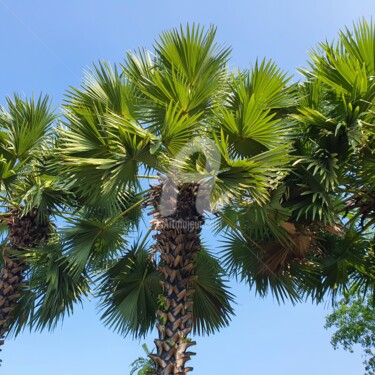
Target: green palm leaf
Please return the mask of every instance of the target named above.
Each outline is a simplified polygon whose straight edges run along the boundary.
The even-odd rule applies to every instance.
[[[198,26],[187,26],[186,29],[182,28],[163,33],[155,46],[154,60],[147,51],[142,51],[137,54],[129,53],[124,66],[125,76],[136,83],[144,98],[144,106],[145,110],[141,116],[146,121],[160,129],[165,122],[167,108],[171,106],[184,115],[201,117],[209,111],[215,103],[224,93],[222,85],[226,76],[226,64],[230,49],[219,47],[214,41],[216,30],[212,27],[206,31]]]
[[[104,323],[116,331],[124,335],[131,334],[136,337],[140,337],[144,336],[153,328],[156,321],[156,311],[158,307],[158,297],[162,292],[160,284],[161,278],[161,274],[158,272],[150,259],[149,254],[143,247],[134,246],[131,250],[113,264],[105,273],[100,280],[100,286],[99,295],[103,299],[101,306],[103,313],[101,317]]]
[[[108,218],[78,216],[70,220],[68,226],[63,230],[64,238],[63,244],[64,248],[64,254],[70,258],[70,266],[74,275],[79,274],[86,267],[94,267],[99,265],[103,266],[122,249],[123,249],[126,243],[124,236],[128,233],[130,224],[127,220],[115,220]]]
[[[255,287],[256,292],[262,297],[270,293],[274,296],[279,303],[288,300],[296,303],[300,298],[298,287],[298,279],[293,275],[286,268],[281,272],[274,270],[268,266],[261,247],[254,241],[250,241],[244,237],[241,233],[234,233],[227,234],[227,238],[223,241],[222,261],[225,268],[229,273],[237,278],[241,281],[245,281],[251,287]]]
[[[196,265],[195,274],[197,277],[192,286],[195,291],[193,295],[193,300],[194,332],[200,335],[213,333],[218,330],[229,325],[231,317],[234,313],[232,306],[234,299],[233,294],[229,292],[229,288],[226,284],[225,271],[220,265],[218,260],[211,254],[204,249],[202,249],[195,261]]]
[[[226,106],[220,106],[216,111],[217,118],[215,121],[218,127],[224,131],[224,135],[228,136],[231,147],[236,155],[243,157],[250,157],[269,149],[276,148],[290,139],[292,122],[283,119],[280,109],[286,110],[296,105],[296,93],[292,86],[287,86],[289,79],[277,67],[273,62],[264,60],[260,63],[256,63],[253,69],[231,77],[230,83],[231,87],[231,93]]]
[[[13,99],[7,98],[8,111],[2,107],[0,109],[1,145],[1,149],[0,153],[4,155],[7,159],[20,160],[33,156],[35,151],[51,133],[51,126],[56,117],[50,110],[50,99],[46,96],[40,96],[36,100],[34,96],[30,99],[23,100],[16,94]]]
[[[29,251],[25,255],[30,266],[30,270],[28,274],[27,286],[22,292],[14,314],[15,319],[11,322],[11,333],[17,335],[27,327],[31,329],[42,330],[46,328],[50,330],[54,329],[59,321],[62,321],[65,316],[70,316],[73,312],[75,305],[83,302],[84,298],[90,294],[90,281],[84,269],[78,276],[73,277],[69,271],[70,259],[62,254],[61,243],[55,242],[41,248],[37,248]]]
[[[118,260],[106,271],[101,280],[99,295],[104,299],[101,305],[103,312],[102,318],[105,324],[124,335],[131,334],[136,337],[141,337],[147,334],[155,325],[157,321],[155,311],[162,305],[162,290],[160,284],[163,276],[157,270],[157,266],[151,259],[150,255],[146,250],[135,245],[126,255]],[[191,285],[195,290],[193,301],[194,331],[198,334],[209,334],[229,324],[231,316],[234,312],[231,306],[233,297],[225,284],[224,271],[214,257],[204,250],[202,250],[195,261],[197,265],[195,274],[197,279]]]

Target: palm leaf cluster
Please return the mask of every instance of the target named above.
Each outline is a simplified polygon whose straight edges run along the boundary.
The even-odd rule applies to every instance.
[[[156,171],[165,175],[171,167],[179,162],[182,173],[193,173],[214,183],[211,198],[213,205],[230,203],[234,197],[255,200],[261,203],[268,200],[270,183],[277,187],[286,173],[283,167],[288,159],[292,133],[283,114],[277,113],[277,109],[293,107],[296,102],[295,88],[286,87],[288,80],[272,62],[262,62],[252,70],[229,75],[225,64],[230,50],[216,45],[214,41],[215,29],[204,31],[198,27],[166,33],[155,47],[154,55],[144,51],[128,55],[121,69],[101,63],[87,75],[80,89],[73,89],[68,93],[65,114],[64,126],[60,133],[59,157],[63,160],[62,172],[81,209],[77,207],[72,223],[65,232],[66,252],[78,268],[91,263],[93,269],[99,267],[105,271],[105,295],[112,287],[113,299],[106,300],[105,321],[126,333],[146,333],[151,325],[139,317],[147,313],[153,323],[157,293],[152,297],[142,294],[141,289],[135,290],[132,306],[125,292],[123,301],[118,300],[117,292],[126,287],[116,283],[112,272],[130,272],[130,259],[137,264],[142,259],[138,273],[143,275],[150,265],[148,256],[137,254],[127,239],[140,220],[140,208],[146,188],[144,176],[154,177]],[[224,272],[210,256],[215,278],[207,278],[208,285],[197,284],[195,298],[208,304],[202,307],[206,321],[196,316],[197,332],[213,332],[215,325],[226,325],[229,321],[231,297],[225,290],[220,277]],[[204,136],[211,139],[219,151],[219,170],[211,170],[198,151],[192,159],[176,160],[178,153],[197,136]],[[238,151],[241,137],[254,149],[247,155]],[[252,129],[243,129],[248,120],[255,116],[255,122]],[[153,277],[156,286],[146,291],[160,290],[159,277]],[[235,128],[228,126],[234,120]],[[138,288],[144,288],[145,284],[140,283]],[[121,303],[124,311],[118,311]],[[103,239],[108,236],[109,243]],[[275,134],[279,141],[275,143]]]
[[[249,70],[229,71],[230,49],[215,43],[215,28],[204,29],[195,25],[162,33],[151,51],[128,52],[122,65],[112,66],[102,61],[86,74],[80,87],[67,91],[61,119],[55,128],[47,97],[36,101],[8,100],[8,110],[1,108],[0,171],[3,222],[37,213],[37,223],[48,227],[48,235],[43,241],[35,240],[28,248],[11,241],[20,235],[4,236],[6,248],[13,247],[12,261],[17,258],[28,267],[14,310],[12,328],[17,333],[27,326],[38,329],[51,328],[91,292],[99,297],[102,322],[120,333],[142,338],[156,325],[162,338],[169,326],[162,318],[184,320],[183,315],[169,316],[171,302],[167,291],[181,270],[191,270],[182,293],[188,328],[197,334],[208,334],[228,325],[233,314],[233,297],[227,285],[228,277],[235,277],[253,287],[262,297],[270,292],[279,300],[296,302],[307,297],[319,302],[328,294],[334,296],[349,286],[370,289],[374,287],[375,153],[374,135],[375,113],[375,25],[362,20],[354,29],[341,32],[336,43],[323,43],[312,53],[309,67],[301,71],[304,80],[297,85],[270,60],[257,61]],[[166,232],[162,226],[169,222],[159,214],[164,203],[170,210],[169,219],[199,221],[199,230],[194,231],[194,256],[185,252],[182,260],[170,249],[178,246],[177,236],[192,236],[185,231]],[[158,339],[158,354],[151,354],[157,366],[187,372],[184,359],[178,362],[176,344]],[[205,221],[211,221],[216,235],[220,235],[220,250],[214,253],[202,246],[200,227]],[[201,197],[204,201],[205,213],[182,208]],[[150,220],[145,214],[151,208],[151,229],[140,235]],[[61,231],[52,225],[54,217],[60,217]],[[172,353],[176,360],[172,365],[169,361]]]
[[[301,71],[306,80],[298,87],[300,100],[290,118],[295,121],[294,160],[290,172],[279,189],[274,191],[273,198],[265,205],[258,207],[252,203],[234,210],[230,209],[217,223],[219,229],[235,225],[237,232],[230,235],[225,244],[224,259],[233,273],[255,285],[258,292],[262,295],[269,289],[278,297],[310,296],[319,301],[328,293],[337,294],[349,279],[358,286],[363,284],[372,289],[374,284],[374,202],[373,198],[374,114],[373,110],[374,96],[374,24],[363,21],[351,31],[341,32],[337,44],[323,43],[311,56],[310,68]]]
[[[0,151],[1,157],[0,192],[2,232],[2,256],[0,309],[1,319],[1,338],[11,330],[17,334],[28,322],[33,326],[34,322],[40,327],[51,324],[58,319],[79,300],[75,291],[76,286],[66,270],[57,248],[59,241],[53,217],[60,213],[68,194],[60,180],[48,170],[49,160],[53,159],[53,151],[55,139],[53,135],[53,123],[56,117],[50,107],[50,101],[47,96],[23,100],[16,94],[13,99],[7,97],[7,108],[0,107]]]

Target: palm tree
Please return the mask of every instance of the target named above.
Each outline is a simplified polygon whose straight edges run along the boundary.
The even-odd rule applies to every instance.
[[[129,53],[121,72],[101,62],[86,78],[81,88],[70,90],[65,107],[65,128],[61,132],[60,157],[64,178],[82,206],[82,216],[76,219],[76,226],[67,232],[69,251],[79,270],[88,262],[92,270],[107,268],[98,285],[103,298],[104,321],[122,332],[142,336],[156,323],[159,335],[155,341],[157,352],[151,355],[157,374],[184,374],[192,370],[185,365],[193,353],[188,350],[195,342],[189,338],[190,332],[209,333],[229,323],[232,297],[224,283],[224,271],[215,258],[202,246],[201,231],[205,220],[218,217],[237,235],[242,235],[242,229],[226,213],[255,205],[261,212],[272,196],[280,200],[279,190],[288,171],[294,130],[286,115],[296,104],[296,87],[288,84],[289,79],[272,62],[262,61],[249,70],[229,73],[227,65],[230,50],[214,43],[215,29],[204,30],[194,26],[163,33],[152,54],[143,50],[137,54]],[[141,206],[151,209],[151,229],[155,242],[149,247],[145,237],[119,258],[115,250],[126,249],[124,226],[127,220],[139,222]],[[297,298],[297,293],[288,289],[289,273],[285,273],[282,282],[272,273],[275,283],[269,286],[275,291]],[[158,179],[149,188],[144,184],[146,179]],[[206,211],[215,210],[215,215],[203,215],[204,202]],[[82,223],[87,224],[84,237]]]
[[[74,300],[78,302],[79,298],[72,289],[65,268],[66,259],[62,259],[59,250],[57,234],[53,221],[53,217],[63,204],[66,194],[57,178],[48,172],[46,166],[53,153],[53,123],[57,116],[50,110],[50,102],[47,96],[23,100],[16,94],[13,99],[7,98],[8,109],[0,107],[0,149],[1,161],[0,176],[1,190],[0,194],[1,210],[2,248],[0,280],[0,337],[2,346],[5,336],[12,330],[17,333],[23,329],[34,318],[44,317],[44,326],[52,323],[67,311]],[[45,308],[38,310],[47,302],[54,305],[50,312]],[[59,283],[55,280],[60,277]]]
[[[31,177],[35,169],[32,163],[39,157],[41,145],[44,139],[48,135],[54,116],[49,110],[49,99],[40,97],[37,103],[34,98],[24,101],[16,95],[14,100],[7,99],[9,111],[2,107],[0,120],[1,128],[1,155],[2,159],[1,178],[1,199],[3,206],[2,221],[8,227],[9,233],[6,239],[3,254],[3,266],[1,272],[1,283],[0,288],[1,298],[0,335],[2,339],[9,328],[11,317],[20,296],[20,291],[23,287],[24,272],[28,269],[24,259],[16,257],[15,253],[23,248],[36,247],[39,243],[47,241],[50,231],[50,223],[47,215],[34,207],[24,210],[17,198],[24,192],[20,185],[24,180]]]
[[[342,292],[340,285],[349,278],[356,287],[363,290],[374,290],[375,280],[374,248],[375,244],[375,197],[374,193],[375,143],[374,132],[375,114],[374,110],[375,96],[375,24],[362,19],[352,30],[341,31],[337,43],[322,43],[319,50],[312,52],[310,68],[302,71],[307,79],[302,88],[303,98],[295,118],[301,123],[303,130],[298,146],[299,154],[303,154],[305,160],[299,159],[298,176],[293,182],[303,190],[303,198],[294,199],[295,204],[299,205],[308,220],[318,219],[325,222],[326,233],[320,234],[324,241],[320,246],[322,254],[315,258],[320,269],[319,281],[314,292],[323,296],[328,289]]]
[[[188,349],[196,343],[189,338],[191,333],[211,333],[228,324],[231,318],[233,297],[225,283],[228,274],[253,285],[261,296],[271,291],[279,301],[290,299],[295,302],[307,296],[318,302],[329,292],[334,296],[350,283],[372,287],[374,283],[372,173],[374,143],[373,132],[374,52],[375,29],[363,22],[355,31],[355,38],[349,31],[342,33],[337,46],[323,43],[322,50],[313,54],[310,69],[304,72],[306,79],[301,85],[290,84],[288,77],[271,62],[258,62],[248,71],[228,72],[229,49],[215,44],[215,28],[206,30],[195,26],[163,33],[151,53],[144,50],[129,54],[120,69],[101,62],[85,78],[80,88],[69,90],[64,108],[65,119],[59,132],[56,168],[70,194],[66,210],[68,226],[61,235],[60,254],[65,261],[60,268],[79,297],[86,291],[89,276],[95,280],[105,323],[121,333],[141,337],[156,325],[158,331],[151,372],[157,374],[185,374],[193,368],[186,366],[192,354]],[[37,313],[24,314],[15,327],[22,327],[29,323],[37,327],[50,326],[62,311],[52,309],[54,300],[48,297],[41,306],[34,303]],[[213,222],[215,232],[222,235],[220,261],[207,249],[202,237],[206,220]],[[152,216],[150,229],[132,243],[130,238],[141,231],[143,207]],[[46,289],[41,281],[39,298],[44,298]],[[55,291],[62,291],[61,285],[54,284]],[[154,243],[148,241],[152,232]]]

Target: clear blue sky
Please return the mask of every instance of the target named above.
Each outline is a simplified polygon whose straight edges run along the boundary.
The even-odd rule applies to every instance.
[[[0,46],[1,50],[0,89],[0,104],[5,104],[4,96],[17,92],[26,95],[42,91],[51,95],[57,107],[69,85],[79,85],[83,70],[94,62],[103,59],[112,62],[121,62],[126,50],[135,49],[141,46],[149,47],[160,32],[186,22],[198,22],[205,25],[214,24],[218,26],[218,41],[233,46],[231,65],[246,68],[258,57],[268,57],[274,59],[280,67],[292,74],[296,73],[296,68],[306,65],[307,52],[320,41],[335,38],[338,30],[362,17],[370,18],[375,12],[374,0],[286,0],[282,1],[262,0],[201,1],[193,0],[182,2],[168,0],[148,1],[128,1],[68,0],[57,2],[49,0],[0,0]],[[333,350],[329,342],[331,333],[324,330],[324,316],[331,310],[327,307],[308,304],[279,306],[270,299],[260,300],[244,286],[233,284],[234,292],[238,295],[236,313],[231,326],[215,336],[198,338],[197,355],[192,362],[197,375],[255,374],[260,375],[363,375],[360,352],[353,354]],[[86,303],[83,309],[78,308],[75,315],[65,321],[63,326],[53,333],[33,334],[25,333],[7,343],[1,356],[4,362],[0,373],[16,375],[76,375],[129,374],[129,364],[142,353],[141,342],[122,338],[103,327],[99,321],[93,303]],[[152,336],[147,341],[152,348]]]

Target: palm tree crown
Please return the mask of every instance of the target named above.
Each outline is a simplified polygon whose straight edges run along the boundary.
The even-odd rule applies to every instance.
[[[54,215],[61,213],[67,194],[58,178],[48,170],[47,166],[52,158],[54,146],[53,125],[56,115],[51,111],[49,97],[41,95],[39,98],[23,99],[16,94],[13,99],[7,97],[7,108],[0,107],[0,150],[1,160],[0,177],[1,191],[0,191],[2,242],[0,285],[0,336],[2,340],[9,332],[18,333],[27,325],[38,328],[51,327],[66,313],[71,311],[72,305],[80,300],[80,296],[76,292],[78,288],[81,293],[87,293],[88,283],[81,279],[73,282],[66,269],[67,258],[62,257],[60,242],[53,220]]]
[[[70,91],[65,108],[67,123],[61,134],[61,157],[63,161],[63,172],[83,206],[80,222],[98,220],[98,209],[103,213],[103,226],[92,227],[90,248],[78,241],[78,234],[72,238],[71,253],[82,267],[91,261],[93,266],[102,262],[122,246],[126,248],[121,231],[137,224],[141,202],[153,207],[153,229],[157,231],[155,250],[161,252],[160,259],[148,255],[144,243],[114,262],[108,264],[101,293],[106,297],[103,316],[108,323],[126,332],[142,334],[152,327],[158,310],[159,329],[158,356],[154,357],[156,365],[164,369],[173,353],[175,361],[168,371],[183,371],[185,360],[179,361],[177,349],[167,343],[167,336],[161,327],[182,320],[180,334],[182,340],[189,331],[191,322],[196,332],[207,333],[227,324],[232,310],[229,303],[232,299],[222,281],[223,271],[215,258],[202,248],[199,232],[204,218],[197,212],[188,209],[195,201],[199,190],[207,188],[205,199],[221,213],[227,209],[255,204],[260,206],[268,201],[273,191],[278,188],[287,172],[294,129],[286,119],[287,111],[296,105],[296,88],[287,85],[288,79],[273,63],[264,61],[256,64],[252,70],[228,73],[227,62],[230,50],[214,43],[215,29],[204,30],[195,26],[162,34],[153,54],[143,50],[136,54],[129,53],[121,71],[101,62],[86,78],[81,88]],[[163,197],[169,186],[174,192],[165,205],[176,206],[178,212],[168,217],[174,220],[197,221],[196,232],[167,231],[159,226],[168,225],[160,215]],[[159,184],[146,189],[142,179],[154,176],[156,171],[161,175]],[[135,267],[142,259],[145,280],[129,286],[130,280],[141,273]],[[180,234],[184,249],[181,254],[165,253],[165,246],[178,247]],[[103,236],[108,237],[112,230],[111,240],[118,238],[119,243],[108,243],[104,253],[100,249]],[[207,149],[197,146],[197,140],[206,140]],[[176,341],[175,331],[171,327],[169,340]],[[133,261],[131,274],[123,267]],[[204,260],[210,273],[198,264]],[[177,303],[184,292],[183,305]],[[176,301],[165,300],[172,294]],[[108,300],[109,291],[115,294]],[[169,354],[162,354],[164,348]]]
[[[319,302],[328,292],[334,296],[350,283],[369,288],[374,287],[374,131],[375,27],[363,21],[351,31],[342,32],[337,44],[324,43],[311,57],[310,69],[302,70],[305,80],[297,85],[271,61],[257,61],[251,69],[231,72],[227,66],[231,50],[215,43],[215,28],[204,29],[194,25],[162,33],[152,52],[141,50],[127,55],[122,65],[113,67],[102,61],[86,74],[81,87],[69,89],[64,106],[64,118],[58,131],[55,154],[47,164],[49,173],[60,176],[66,198],[62,204],[67,227],[58,237],[60,264],[70,293],[60,294],[68,309],[51,311],[51,300],[44,303],[30,322],[38,327],[50,326],[87,292],[91,278],[101,300],[102,320],[120,333],[141,337],[157,326],[156,352],[150,354],[153,374],[185,374],[193,368],[185,366],[193,353],[187,350],[195,343],[189,339],[190,333],[211,333],[231,322],[233,297],[226,284],[227,276],[234,276],[254,287],[262,297],[271,291],[279,302],[289,299],[295,302],[307,297]],[[215,234],[222,235],[220,256],[208,250],[201,231],[206,221],[212,221]],[[140,237],[145,210],[151,218],[149,231]],[[15,321],[21,327],[31,320]]]

